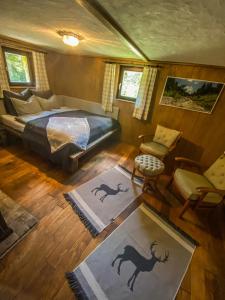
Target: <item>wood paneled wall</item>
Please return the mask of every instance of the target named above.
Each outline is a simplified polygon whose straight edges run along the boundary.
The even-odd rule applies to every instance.
[[[183,133],[183,138],[178,147],[177,151],[177,155],[183,155],[195,159],[200,160],[206,165],[212,163],[225,149],[225,88],[223,91],[216,105],[212,114],[208,114],[159,105],[159,103],[165,82],[167,76],[173,76],[225,82],[225,69],[217,69],[193,66],[168,65],[164,65],[163,69],[160,70],[157,82],[155,88],[155,93],[153,100],[152,110],[150,114],[149,120],[145,122],[132,118],[133,104],[120,101],[117,101],[118,105],[120,108],[120,115],[123,131],[123,139],[134,144],[138,143],[137,136],[142,133],[147,134],[154,133],[157,124],[159,124],[182,131]]]
[[[163,68],[159,72],[156,84],[150,116],[148,121],[140,121],[132,117],[134,104],[127,102],[116,100],[116,104],[120,107],[120,115],[119,119],[122,127],[122,140],[132,144],[138,144],[138,135],[154,133],[157,123],[183,131],[183,138],[176,152],[177,155],[184,155],[202,161],[203,164],[208,165],[214,161],[225,149],[225,88],[212,114],[206,114],[170,107],[159,105],[160,98],[162,93],[165,81],[167,76],[173,76],[225,82],[225,69],[209,67],[171,64],[163,64]],[[54,54],[49,53],[46,60],[50,84],[54,92],[58,94],[64,94],[74,96],[92,101],[100,102],[103,82],[104,70],[104,59]]]
[[[46,63],[49,80],[50,85],[53,91],[57,94],[64,94],[69,96],[73,96],[87,100],[92,101],[101,102],[101,96],[103,83],[104,71],[104,63],[102,59],[83,56],[68,55],[64,55],[55,53],[49,53],[46,57]]]

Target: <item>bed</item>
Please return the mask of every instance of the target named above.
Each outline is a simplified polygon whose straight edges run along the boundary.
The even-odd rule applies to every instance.
[[[57,95],[63,103],[63,108],[54,110],[32,117],[18,117],[7,114],[3,111],[1,113],[1,123],[8,132],[21,138],[28,147],[53,162],[61,165],[63,169],[72,172],[76,171],[79,163],[79,159],[92,149],[107,139],[117,135],[120,131],[120,126],[117,120],[119,111],[118,107],[114,107],[112,113],[106,113],[101,109],[101,104],[63,95]],[[69,143],[66,144],[54,153],[51,152],[51,144],[48,138],[48,129],[47,127],[53,119],[62,121],[69,118],[76,119],[82,118],[86,120],[89,126],[90,134],[85,148],[78,147],[77,144]]]

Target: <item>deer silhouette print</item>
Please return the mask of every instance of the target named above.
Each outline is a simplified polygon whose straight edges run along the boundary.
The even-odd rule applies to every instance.
[[[161,263],[165,263],[168,259],[169,255],[169,251],[165,253],[165,256],[162,260],[162,256],[158,257],[155,254],[154,246],[157,245],[156,241],[153,241],[150,246],[151,258],[146,258],[139,253],[135,248],[129,245],[125,246],[124,251],[124,253],[117,256],[112,263],[112,267],[114,266],[115,262],[119,259],[120,259],[117,271],[120,276],[120,274],[121,264],[126,261],[130,261],[134,264],[136,268],[134,272],[130,278],[129,279],[127,284],[131,291],[133,291],[135,281],[137,277],[140,272],[151,272],[157,262]]]
[[[118,184],[117,185],[117,189],[113,189],[107,185],[106,184],[102,184],[98,187],[94,188],[91,192],[95,194],[93,195],[97,195],[98,192],[103,191],[106,193],[100,198],[100,200],[102,203],[106,197],[110,195],[115,195],[119,193],[120,192],[127,192],[129,189],[128,188],[124,189],[121,188],[122,184],[120,183]]]

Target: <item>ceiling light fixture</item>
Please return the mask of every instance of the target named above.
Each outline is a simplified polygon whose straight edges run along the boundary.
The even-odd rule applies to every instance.
[[[63,42],[67,45],[74,47],[78,45],[79,43],[79,42],[84,38],[79,35],[72,32],[62,31],[58,31],[58,33],[62,38]]]

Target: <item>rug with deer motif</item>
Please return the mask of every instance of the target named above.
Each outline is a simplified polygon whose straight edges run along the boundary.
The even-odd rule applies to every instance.
[[[164,218],[159,215],[157,211],[144,204],[142,204],[99,246],[72,272],[66,274],[67,279],[72,290],[79,299],[112,299],[116,300],[120,299],[163,300],[167,300],[174,299],[178,291],[184,276],[190,263],[197,243],[190,237]]]
[[[132,183],[131,179],[131,175],[123,169],[117,166],[107,171],[102,173],[94,178],[68,193],[64,194],[65,199],[69,202],[82,221],[92,234],[94,236],[98,235],[101,232],[121,213],[142,193],[140,182],[136,178]]]

